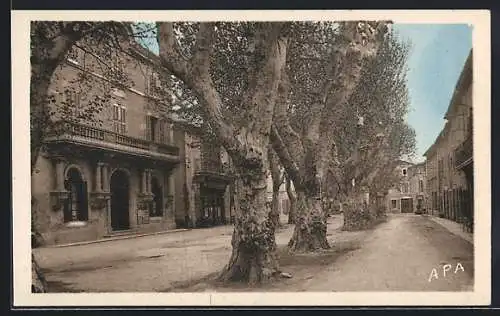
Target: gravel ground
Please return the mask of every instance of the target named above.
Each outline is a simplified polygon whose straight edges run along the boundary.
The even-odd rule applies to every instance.
[[[380,225],[369,237],[361,248],[350,253],[339,261],[331,265],[324,271],[313,279],[301,285],[301,290],[310,291],[458,291],[473,291],[473,245],[453,234],[438,224],[424,217],[411,215],[392,216],[388,222]],[[443,269],[444,265],[451,265],[445,276]],[[437,274],[432,274],[434,268]]]
[[[473,282],[473,246],[426,217],[407,215],[396,215],[371,230],[356,232],[341,231],[342,216],[335,216],[329,219],[328,236],[332,249],[311,255],[292,255],[286,252],[286,245],[293,231],[293,226],[286,226],[277,233],[277,242],[280,248],[280,265],[283,271],[291,273],[293,277],[276,282],[262,288],[248,288],[243,285],[224,287],[214,284],[212,279],[228,261],[231,250],[230,244],[232,227],[227,226],[195,230],[62,248],[35,248],[35,254],[45,272],[53,292],[120,292],[183,291],[403,291],[448,291],[471,290]],[[437,271],[438,279],[429,280],[433,268]],[[443,267],[450,263],[451,269],[443,277]],[[459,262],[464,270],[455,271]]]

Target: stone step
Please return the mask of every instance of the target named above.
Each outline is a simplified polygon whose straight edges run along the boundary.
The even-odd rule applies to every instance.
[[[136,229],[130,229],[126,230],[121,230],[109,233],[109,234],[103,236],[103,238],[110,238],[114,237],[127,236],[140,234],[140,232]]]

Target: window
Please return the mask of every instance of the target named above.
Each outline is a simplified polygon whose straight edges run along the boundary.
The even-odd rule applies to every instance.
[[[65,181],[65,188],[69,193],[69,197],[65,204],[64,209],[64,222],[67,223],[79,221],[88,221],[87,189],[87,184],[83,179],[79,171],[75,168],[71,168],[68,172]]]
[[[392,201],[391,199],[391,207],[392,209],[396,209],[397,207],[397,200],[393,199]]]
[[[159,143],[166,144],[168,139],[167,136],[167,122],[164,120],[159,118],[152,115],[146,115],[146,139],[154,142]]]
[[[112,108],[113,110],[113,131],[117,133],[124,134],[126,134],[127,130],[126,121],[126,107],[117,103],[114,103]]]
[[[160,77],[158,73],[153,72],[149,78],[148,87],[148,93],[151,95],[158,95],[159,91],[161,91],[161,86],[162,88]]]
[[[81,93],[78,91],[71,88],[67,88],[64,93],[64,100],[67,106],[74,106],[76,107],[80,105]]]
[[[155,142],[157,141],[157,134],[158,122],[158,118],[154,117],[155,116],[148,115],[146,118],[146,124],[147,140]]]
[[[419,179],[419,192],[422,193],[423,193],[424,189],[423,186],[424,188],[424,181],[421,179]]]
[[[159,142],[163,144],[167,144],[168,143],[167,139],[168,140],[167,134],[168,128],[167,122],[164,120],[160,120],[159,123]]]
[[[402,171],[403,176],[406,176],[407,174],[407,169],[405,168],[403,168]]]
[[[408,193],[409,191],[409,185],[408,183],[404,183],[403,186],[403,193]]]
[[[75,64],[79,64],[79,53],[77,48],[76,47],[72,47],[68,52],[67,56],[67,60]]]

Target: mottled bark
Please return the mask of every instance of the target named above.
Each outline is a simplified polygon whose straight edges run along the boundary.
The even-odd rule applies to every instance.
[[[271,278],[279,272],[279,267],[277,257],[277,248],[275,238],[275,225],[269,216],[270,210],[267,204],[267,195],[266,174],[265,169],[260,166],[253,166],[249,165],[238,168],[240,172],[238,179],[238,195],[240,216],[236,218],[232,239],[233,250],[228,264],[220,275],[220,279],[226,281],[238,281],[247,282],[251,284],[264,283],[268,282]]]
[[[317,197],[309,195],[305,192],[299,190],[297,193],[297,214],[296,223],[293,235],[288,245],[290,250],[298,252],[306,252],[321,249],[326,249],[331,248],[326,238],[327,228],[326,218],[321,206],[321,202]]]
[[[306,251],[329,247],[326,237],[326,221],[321,200],[322,196],[321,192],[327,170],[331,164],[332,159],[336,163],[335,145],[331,131],[331,125],[334,120],[331,110],[347,101],[359,79],[363,60],[367,55],[371,55],[378,46],[371,43],[366,47],[360,41],[360,35],[357,23],[349,22],[342,25],[342,35],[339,39],[339,43],[335,46],[327,64],[326,78],[319,82],[313,103],[309,105],[307,113],[304,118],[304,127],[300,133],[293,130],[288,118],[286,103],[290,87],[286,74],[282,76],[279,90],[280,94],[274,114],[274,126],[272,130],[272,139],[274,147],[287,172],[291,176],[298,194],[298,214],[295,232],[289,244],[292,250]]]
[[[40,269],[36,260],[33,254],[31,255],[32,265],[32,285],[31,287],[32,293],[43,293],[47,292],[48,288],[47,283],[43,274]]]
[[[232,240],[233,251],[228,264],[221,274],[221,279],[254,283],[262,283],[268,281],[278,270],[274,226],[269,217],[270,208],[266,206],[267,198],[267,174],[269,166],[268,154],[269,138],[272,120],[272,116],[282,69],[285,65],[287,40],[282,34],[284,23],[258,23],[254,37],[254,61],[249,73],[248,86],[242,97],[241,107],[241,116],[245,119],[240,126],[231,121],[226,121],[221,111],[222,100],[214,85],[210,71],[210,60],[215,32],[213,23],[201,23],[196,39],[193,55],[188,61],[178,53],[172,23],[157,23],[161,63],[188,86],[198,97],[202,106],[203,119],[209,123],[217,139],[229,154],[236,170],[238,208]]]

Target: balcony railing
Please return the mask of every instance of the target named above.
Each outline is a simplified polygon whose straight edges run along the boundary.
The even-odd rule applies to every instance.
[[[204,160],[199,158],[194,160],[194,162],[193,171],[195,175],[207,175],[224,176],[228,176],[230,172],[229,167],[226,165],[221,163],[221,164],[208,163],[203,161]]]
[[[459,169],[463,167],[472,161],[473,157],[473,143],[472,136],[469,136],[468,138],[455,149],[454,156],[455,164],[455,168]]]
[[[55,125],[52,136],[56,137],[57,140],[62,136],[75,136],[92,141],[100,141],[149,151],[162,154],[177,156],[179,155],[179,148],[171,145],[156,143],[151,141],[127,136],[111,131],[99,128],[81,124],[68,122],[62,122]]]

